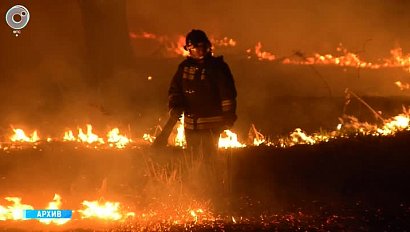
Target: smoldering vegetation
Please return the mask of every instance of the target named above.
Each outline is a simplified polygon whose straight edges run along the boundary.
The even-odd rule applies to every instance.
[[[44,144],[35,149],[27,149],[2,152],[0,158],[1,196],[22,196],[24,201],[36,205],[41,205],[56,192],[63,197],[65,207],[78,208],[82,201],[102,199],[113,201],[118,201],[136,211],[152,210],[159,213],[156,218],[160,221],[176,208],[192,206],[192,202],[200,202],[216,215],[231,215],[238,219],[245,218],[236,225],[232,222],[215,221],[192,227],[192,229],[210,228],[213,223],[218,230],[218,223],[236,230],[253,229],[269,229],[280,228],[285,229],[302,228],[322,231],[331,228],[338,230],[363,231],[383,228],[398,230],[408,228],[409,191],[405,183],[410,176],[407,165],[410,159],[407,154],[409,134],[405,132],[391,137],[362,137],[339,139],[316,145],[299,145],[285,149],[266,147],[258,147],[220,151],[213,165],[208,166],[196,157],[192,157],[187,151],[176,149],[154,150],[147,148],[118,151],[83,148],[74,149],[70,144]]]

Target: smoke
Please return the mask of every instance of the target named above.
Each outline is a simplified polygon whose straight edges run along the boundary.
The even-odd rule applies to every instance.
[[[265,46],[276,54],[287,55],[296,49],[301,49],[307,52],[333,52],[336,46],[341,43],[354,50],[361,50],[364,43],[371,39],[366,50],[375,50],[373,55],[388,54],[389,49],[399,43],[405,48],[409,48],[408,40],[409,34],[406,29],[410,20],[406,12],[409,3],[405,1],[332,1],[298,1],[294,0],[288,1],[268,1],[264,0],[250,1],[214,1],[204,5],[198,1],[185,1],[165,3],[161,1],[130,1],[128,10],[130,21],[130,27],[137,30],[144,30],[167,34],[179,33],[184,34],[193,28],[201,28],[216,36],[229,36],[238,40],[238,49],[253,47],[260,40]]]
[[[193,28],[199,28],[216,38],[230,37],[237,41],[237,45],[228,49],[216,49],[217,55],[224,55],[234,75],[238,90],[238,111],[239,119],[237,126],[245,135],[250,122],[255,122],[256,126],[273,134],[286,133],[296,127],[306,126],[332,128],[341,112],[345,87],[349,88],[361,95],[381,96],[406,95],[394,86],[395,81],[408,82],[408,74],[399,71],[387,72],[348,70],[340,68],[317,68],[319,72],[331,88],[333,95],[339,97],[333,103],[316,101],[314,113],[306,107],[304,97],[329,97],[327,88],[317,73],[308,67],[283,66],[273,63],[246,61],[245,49],[252,48],[260,41],[264,49],[278,56],[288,56],[299,50],[305,54],[320,53],[333,53],[340,42],[351,51],[370,61],[389,56],[389,50],[399,44],[406,54],[410,47],[408,28],[410,18],[406,12],[410,3],[406,1],[311,1],[232,1],[213,1],[207,4],[197,1],[184,0],[179,2],[147,1],[127,1],[127,21],[129,30],[137,33],[146,31],[174,38],[185,34]],[[82,11],[80,1],[21,1],[31,12],[31,21],[20,37],[15,38],[5,23],[1,23],[0,72],[2,83],[0,95],[5,102],[0,108],[2,130],[7,131],[10,125],[30,125],[40,130],[54,128],[57,133],[62,133],[60,127],[74,127],[90,123],[102,126],[117,124],[129,126],[140,134],[158,123],[158,118],[166,117],[167,88],[171,77],[182,58],[164,60],[155,53],[157,44],[131,41],[134,53],[138,56],[133,67],[121,67],[122,53],[114,50],[127,48],[112,27],[115,23],[99,24],[100,30],[87,31],[83,21],[90,15],[111,19],[117,12],[105,11],[101,13]],[[1,3],[1,11],[6,12],[15,2]],[[107,29],[107,34],[93,34]],[[101,55],[106,47],[110,47],[105,55]],[[285,100],[296,96],[299,100]]]
[[[339,43],[367,60],[388,57],[390,48],[400,45],[406,54],[410,49],[410,17],[406,10],[410,8],[410,2],[403,0],[354,1],[288,0],[284,1],[254,0],[197,1],[127,0],[127,21],[129,30],[137,33],[145,31],[168,36],[172,38],[185,34],[194,28],[198,28],[217,38],[229,37],[237,40],[237,46],[226,49],[225,58],[233,73],[238,91],[238,113],[239,119],[234,128],[244,138],[251,122],[266,135],[286,134],[298,127],[310,132],[320,128],[333,130],[336,126],[344,105],[344,91],[347,87],[359,95],[373,96],[364,99],[377,110],[393,113],[401,109],[401,103],[410,104],[408,99],[389,97],[398,95],[407,97],[409,92],[399,92],[394,81],[409,82],[409,74],[399,70],[361,70],[338,67],[321,67],[316,69],[330,86],[333,96],[329,96],[326,86],[316,72],[308,66],[292,66],[246,59],[245,49],[252,48],[260,41],[265,49],[279,56],[288,56],[299,50],[307,54],[318,53],[334,53]],[[158,118],[167,118],[167,91],[170,80],[182,58],[171,59],[158,57],[154,43],[143,43],[132,41],[133,51],[138,57],[132,67],[119,65],[123,58],[116,48],[127,48],[113,33],[102,33],[100,37],[91,33],[108,30],[104,25],[99,25],[100,30],[86,31],[83,21],[88,12],[81,11],[80,1],[52,0],[18,2],[30,10],[32,20],[17,39],[4,22],[0,22],[0,100],[0,134],[5,137],[10,131],[10,125],[45,131],[53,137],[60,137],[67,127],[73,129],[91,122],[97,130],[108,126],[132,129],[134,138],[140,136],[158,123]],[[36,191],[40,188],[51,188],[50,193],[58,189],[66,193],[95,193],[104,178],[108,178],[108,188],[114,193],[145,194],[143,201],[156,194],[168,195],[168,191],[161,192],[162,182],[151,179],[146,183],[146,161],[140,158],[145,152],[132,152],[125,154],[114,154],[110,151],[80,152],[72,159],[69,148],[60,155],[66,157],[62,162],[54,151],[61,148],[49,147],[43,152],[22,151],[19,159],[11,159],[14,163],[1,174],[10,179],[2,190]],[[347,112],[371,121],[371,116],[364,107],[356,102],[350,105]],[[275,162],[277,167],[267,165],[259,174],[261,178],[272,170],[280,170],[285,177],[294,170],[290,160],[288,168],[280,169],[281,162]],[[258,165],[265,164],[271,154],[267,150],[259,163],[250,164],[247,159],[243,159],[242,165],[249,168],[249,173],[253,173]],[[42,185],[32,184],[23,186],[27,178],[20,173],[21,169],[33,176]],[[62,176],[52,182],[44,182],[49,170]],[[0,12],[5,12],[17,2],[1,1]],[[202,177],[197,182],[194,177],[187,189],[201,189]],[[268,197],[261,186],[256,189],[248,188],[255,193]],[[244,173],[238,168],[237,177],[244,179],[239,174]],[[256,185],[250,181],[243,188]],[[280,189],[271,183],[267,188]],[[308,167],[305,162],[300,162],[300,167]],[[36,174],[37,168],[42,168],[43,172]],[[87,35],[95,39],[87,42]],[[291,186],[294,193],[299,187]],[[101,56],[107,46],[109,51]],[[170,170],[165,170],[164,175],[168,175]],[[20,160],[26,161],[22,166]]]
[[[24,1],[18,3],[27,7],[31,15],[31,19],[27,27],[22,30],[20,37],[15,37],[11,30],[5,23],[1,24],[1,41],[0,77],[3,83],[0,87],[1,96],[4,102],[0,108],[2,115],[0,122],[3,132],[8,133],[11,125],[39,129],[58,137],[66,127],[73,128],[90,123],[102,127],[109,125],[133,128],[138,135],[151,126],[154,126],[159,114],[154,110],[158,104],[149,98],[157,98],[153,87],[149,88],[147,82],[146,75],[134,71],[125,64],[123,68],[120,63],[127,58],[118,57],[124,53],[116,52],[116,48],[123,48],[127,47],[114,34],[108,35],[103,33],[90,36],[84,24],[84,14],[93,13],[82,9],[79,1],[46,1],[36,2]],[[1,3],[1,12],[5,12],[17,2]],[[90,24],[99,22],[96,17]],[[104,13],[99,15],[94,12],[97,17],[104,17]],[[98,24],[101,32],[105,27]],[[161,99],[167,98],[165,92]],[[106,55],[112,56],[108,61]],[[112,44],[112,49],[106,48]],[[95,7],[99,4],[96,0]],[[103,55],[105,49],[107,53]]]

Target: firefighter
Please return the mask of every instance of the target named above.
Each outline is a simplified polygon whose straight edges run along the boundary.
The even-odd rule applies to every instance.
[[[188,151],[192,151],[195,155],[201,152],[205,159],[209,160],[217,151],[219,135],[224,129],[228,129],[232,127],[237,118],[236,113],[236,98],[237,94],[232,74],[229,67],[224,61],[222,56],[214,57],[212,53],[212,45],[204,31],[194,29],[187,34],[184,49],[189,51],[189,55],[179,66],[171,82],[169,90],[169,104],[170,116],[179,118],[184,112],[185,132]]]

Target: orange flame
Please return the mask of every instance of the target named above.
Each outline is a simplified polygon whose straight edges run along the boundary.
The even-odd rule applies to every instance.
[[[189,52],[184,49],[185,41],[185,35],[178,35],[176,41],[165,35],[157,35],[153,33],[146,32],[138,33],[132,32],[128,35],[133,39],[140,39],[155,40],[164,47],[165,47],[168,52],[168,55],[175,56],[173,55],[184,56],[184,57],[189,56]],[[221,39],[218,39],[211,37],[211,42],[213,46],[224,47],[232,47],[236,46],[237,42],[231,38],[225,37]]]
[[[213,38],[211,39],[211,43],[214,45],[212,46],[228,47],[232,47],[236,46],[237,42],[233,39],[231,38],[225,37],[222,39],[217,39]]]
[[[59,194],[55,194],[53,200],[54,201],[49,202],[47,208],[45,209],[60,209],[62,203],[61,202],[61,197]],[[41,219],[39,220],[41,223],[48,224],[54,223],[60,225],[61,225],[66,223],[72,219]]]
[[[184,114],[182,114],[182,116],[178,125],[177,130],[177,134],[174,141],[175,145],[180,147],[184,147],[186,146],[186,142],[184,126]]]
[[[66,132],[65,131],[63,141],[76,141],[76,139],[73,134],[72,130],[70,130]]]
[[[114,128],[107,134],[108,140],[108,141],[110,144],[110,146],[115,146],[115,147],[120,149],[125,148],[125,146],[131,142],[131,140],[125,136],[124,135],[120,135],[119,129],[118,128]]]
[[[258,59],[261,60],[267,60],[272,61],[276,59],[276,56],[269,52],[263,51],[262,50],[262,46],[261,42],[258,42],[255,47],[255,53]]]
[[[88,124],[87,125],[87,131],[86,135],[82,130],[83,129],[79,128],[78,139],[79,141],[90,144],[95,143],[97,143],[104,144],[104,140],[97,135],[92,132],[92,125]]]
[[[189,56],[189,51],[188,51],[184,49],[185,43],[185,37],[183,36],[179,36],[178,40],[176,44],[172,44],[170,48],[168,49],[170,50],[176,53],[176,54],[184,56],[184,57]]]
[[[224,132],[220,135],[218,144],[219,148],[226,148],[224,149],[231,148],[239,148],[247,146],[243,144],[242,144],[238,141],[237,136],[236,134],[229,130],[224,130]]]
[[[357,53],[348,51],[341,43],[335,50],[341,55],[324,54],[314,53],[313,55],[305,56],[300,52],[295,52],[296,57],[292,57],[280,59],[282,63],[284,64],[303,65],[334,65],[347,67],[364,68],[368,68],[372,69],[402,67],[405,71],[410,72],[410,54],[403,54],[403,50],[399,47],[390,50],[391,57],[387,58],[378,59],[378,61],[374,63],[361,59]],[[154,40],[167,49],[169,55],[188,56],[189,52],[182,47],[185,45],[185,36],[179,35],[175,40],[165,35],[159,35],[147,32],[137,33],[131,32],[129,36],[133,39],[145,39]],[[262,42],[257,42],[254,48],[254,54],[258,60],[274,61],[279,60],[275,54],[267,51],[262,51]],[[221,39],[216,39],[211,36],[211,41],[215,47],[236,47],[237,41],[232,38],[225,37]],[[251,49],[247,49],[248,58],[250,59]]]
[[[149,143],[153,143],[156,137],[151,135],[147,133],[144,133],[143,138],[143,140],[149,142]]]
[[[5,201],[6,200],[13,203],[13,204],[14,205],[5,207],[0,205],[0,220],[23,220],[23,214],[24,210],[29,209],[35,209],[30,205],[22,204],[21,202],[21,198],[15,197],[5,197]]]
[[[343,53],[339,56],[336,56],[329,54],[322,55],[317,53],[314,54],[314,56],[306,57],[301,53],[295,53],[303,60],[286,59],[282,62],[285,64],[291,64],[310,65],[314,64],[321,65],[333,65],[353,67],[368,68],[376,69],[381,67],[379,64],[374,64],[361,60],[357,54],[350,52],[346,49],[340,44],[336,51]]]
[[[82,210],[78,210],[78,211],[81,215],[82,218],[96,218],[106,220],[116,221],[124,218],[128,216],[135,216],[135,213],[131,212],[125,213],[125,215],[120,212],[120,203],[118,202],[109,202],[101,203],[98,201],[84,201],[83,200],[82,205],[86,208]]]
[[[193,217],[195,223],[197,223],[201,214],[205,213],[204,212],[202,209],[198,209],[196,210],[191,210],[189,211],[191,216]]]
[[[40,139],[38,135],[36,130],[34,131],[30,137],[29,137],[25,134],[24,130],[20,129],[13,129],[13,130],[15,134],[10,137],[10,140],[13,142],[26,142],[31,143],[38,142]]]
[[[410,72],[410,54],[404,55],[403,54],[402,48],[396,48],[389,51],[392,57],[389,59],[385,59],[385,63],[384,66],[393,67],[402,67],[408,72]]]
[[[401,91],[410,89],[410,84],[408,83],[403,83],[399,81],[395,81],[397,82],[394,82],[397,87],[399,87],[399,88]]]

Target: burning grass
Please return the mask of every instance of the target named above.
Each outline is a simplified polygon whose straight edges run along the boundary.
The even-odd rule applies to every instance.
[[[0,205],[1,227],[46,230],[89,229],[122,231],[127,230],[142,231],[147,230],[170,231],[192,230],[196,231],[211,230],[217,231],[228,230],[242,231],[257,230],[313,230],[317,231],[338,230],[369,230],[376,228],[394,228],[399,230],[405,228],[409,217],[408,192],[400,183],[409,177],[406,165],[409,159],[407,155],[409,132],[400,132],[393,136],[370,136],[362,135],[351,138],[343,138],[313,145],[301,144],[286,148],[263,146],[230,150],[221,150],[216,169],[230,172],[215,173],[215,177],[223,177],[216,190],[211,188],[214,183],[205,181],[208,174],[200,171],[204,163],[195,161],[183,150],[156,151],[132,149],[113,150],[74,149],[67,144],[43,144],[36,150],[23,149],[1,154],[0,158],[2,185]],[[19,210],[25,208],[74,209],[73,220],[63,222],[23,221]],[[40,189],[57,193],[40,194]],[[29,173],[32,186],[28,187],[27,177]],[[47,176],[51,177],[46,184],[42,180]],[[230,187],[225,183],[230,180]]]
[[[245,53],[249,59],[255,58],[261,61],[266,61],[279,62],[286,65],[327,65],[360,68],[374,69],[387,68],[401,68],[407,72],[410,72],[410,54],[404,54],[402,47],[397,47],[390,50],[390,57],[377,59],[373,62],[364,60],[359,53],[350,51],[340,43],[336,50],[337,54],[325,54],[315,53],[311,55],[306,55],[299,51],[295,52],[292,56],[285,57],[281,57],[270,52],[262,50],[263,46],[261,42],[257,42],[253,49],[250,48],[245,51]],[[144,32],[138,34],[131,32],[130,35],[131,39],[135,39],[154,40],[165,47],[167,56],[187,56],[190,54],[183,48],[185,44],[185,39],[183,35],[180,35],[175,38],[163,35],[157,35],[152,33]],[[213,38],[211,37],[211,41],[214,46],[213,49],[222,47],[229,48],[235,48],[238,42],[235,39],[226,37],[219,39]]]
[[[379,113],[370,108],[380,122],[372,124],[365,122],[360,122],[355,116],[344,115],[339,119],[340,123],[336,127],[334,131],[321,131],[316,133],[308,134],[300,128],[297,128],[287,136],[274,139],[270,139],[258,131],[252,123],[248,135],[248,144],[239,142],[238,135],[230,130],[226,130],[220,135],[219,144],[219,149],[238,148],[242,148],[248,146],[259,146],[290,147],[299,144],[315,144],[329,141],[333,139],[354,137],[359,135],[380,136],[388,136],[396,134],[397,132],[410,130],[410,109],[403,107],[403,112],[395,116],[385,119],[381,117]],[[94,133],[92,125],[88,124],[85,132],[79,127],[77,135],[71,130],[65,131],[63,138],[51,138],[41,139],[37,131],[32,132],[31,136],[27,136],[25,131],[21,129],[13,129],[14,133],[10,137],[10,142],[3,142],[0,146],[5,151],[12,149],[26,147],[32,144],[35,149],[38,144],[46,142],[64,142],[76,144],[77,143],[82,144],[89,148],[102,149],[112,148],[121,149],[128,147],[135,148],[143,146],[147,146],[155,140],[155,135],[145,134],[139,138],[133,139],[126,135],[121,134],[119,128],[115,128],[107,132],[106,139]],[[173,146],[184,148],[186,144],[184,130],[183,117],[178,125],[177,123],[174,135],[170,137],[169,144]]]
[[[184,146],[183,122],[177,125],[175,135],[171,142],[172,146],[157,151],[148,148],[155,135],[145,135],[146,140],[131,138],[116,128],[109,130],[103,137],[89,124],[85,130],[78,128],[78,133],[68,129],[62,138],[43,137],[36,130],[28,134],[21,129],[14,129],[9,142],[1,144],[3,150],[0,156],[2,194],[4,201],[0,201],[0,218],[8,228],[38,226],[40,230],[54,226],[59,229],[96,227],[104,229],[131,230],[220,230],[228,228],[239,230],[256,229],[299,228],[321,230],[346,228],[346,224],[364,224],[357,213],[338,212],[324,217],[316,212],[311,213],[282,211],[278,210],[291,202],[305,207],[318,199],[328,202],[346,197],[350,203],[363,199],[397,205],[406,205],[408,192],[393,180],[403,180],[410,176],[403,165],[408,163],[407,151],[409,134],[410,110],[403,108],[403,113],[389,118],[377,117],[378,123],[371,124],[363,122],[352,116],[343,116],[334,131],[309,134],[298,128],[287,136],[275,139],[268,138],[251,125],[248,144],[241,143],[235,133],[226,130],[220,138],[220,151],[214,163],[206,164],[197,156],[175,147]],[[73,220],[43,221],[22,221],[21,210],[39,207],[51,209],[68,208],[74,210]],[[37,203],[26,199],[30,194],[37,195],[40,188],[53,192],[53,201]],[[366,195],[382,189],[390,190],[371,197]],[[244,202],[244,195],[251,200]]]

